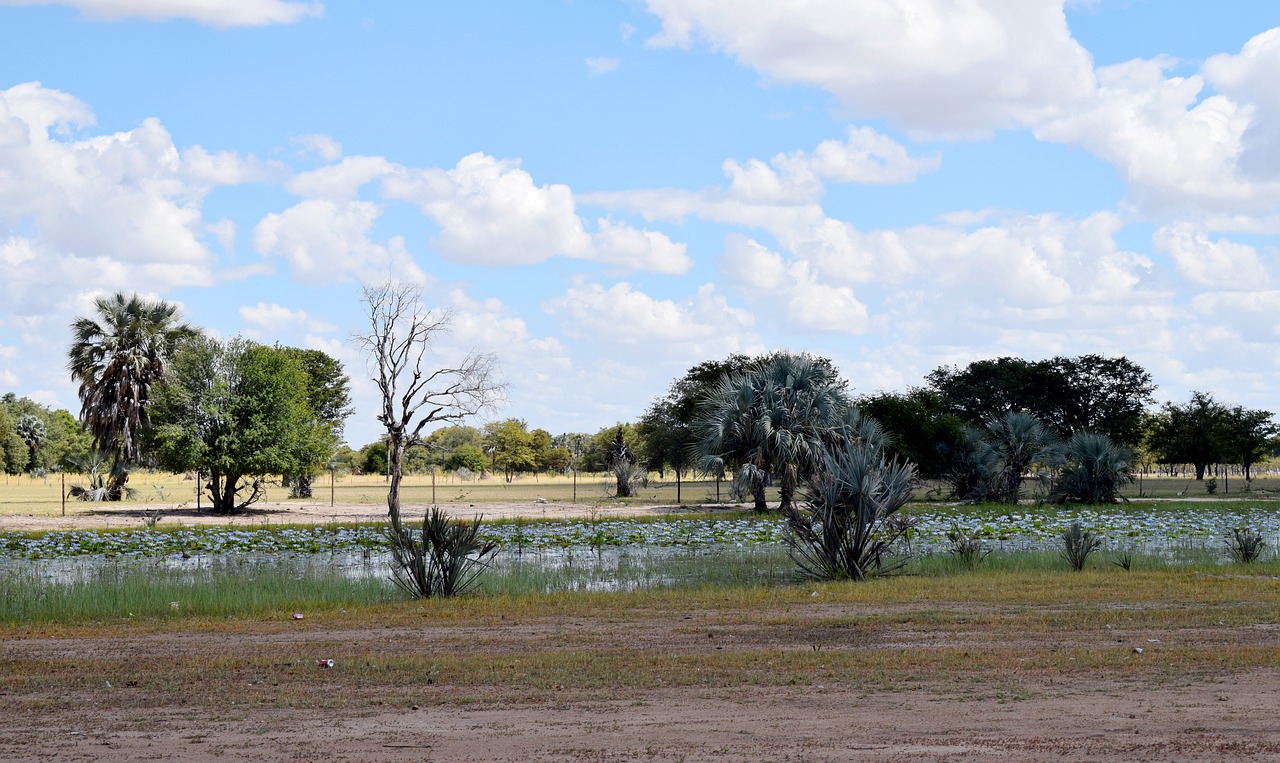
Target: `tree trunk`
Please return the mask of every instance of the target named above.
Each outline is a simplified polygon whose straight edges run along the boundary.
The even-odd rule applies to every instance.
[[[400,497],[400,490],[402,479],[402,465],[404,450],[403,434],[397,429],[388,433],[388,452],[390,456],[389,468],[389,485],[387,501],[391,528],[396,537],[400,537],[402,531]]]
[[[765,480],[761,477],[756,477],[753,481],[752,487],[754,503],[754,511],[762,513],[767,512],[768,508],[765,495]]]
[[[1203,481],[1206,468],[1208,464],[1199,462],[1194,464],[1195,472],[1195,479],[1198,481]]]

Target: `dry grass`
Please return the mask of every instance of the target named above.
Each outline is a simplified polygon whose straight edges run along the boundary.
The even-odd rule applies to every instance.
[[[835,685],[859,691],[905,686],[958,695],[1001,675],[1087,682],[1091,676],[1131,676],[1152,682],[1216,679],[1280,666],[1273,639],[1280,610],[1280,589],[1273,574],[1237,574],[1239,567],[1222,574],[1189,571],[978,573],[940,578],[896,578],[864,584],[460,599],[375,605],[347,611],[307,612],[305,619],[159,619],[78,626],[12,626],[1,630],[0,682],[14,705],[69,707],[93,698],[136,707],[191,706],[353,707],[486,701],[542,701],[565,689],[614,699],[629,690],[668,686],[720,688],[789,685]],[[319,669],[316,659],[335,659],[334,669]]]

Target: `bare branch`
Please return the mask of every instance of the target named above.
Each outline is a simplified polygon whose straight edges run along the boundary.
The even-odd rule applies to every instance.
[[[377,419],[385,425],[391,449],[392,476],[388,504],[393,526],[399,527],[399,489],[403,456],[408,445],[420,440],[423,427],[434,422],[459,421],[496,406],[504,399],[505,386],[500,379],[497,358],[491,354],[472,351],[456,366],[430,369],[430,362],[437,339],[450,331],[452,310],[430,311],[424,305],[419,284],[389,280],[362,286],[362,298],[368,321],[366,332],[353,335],[352,339],[366,355],[372,380],[379,388],[383,405]]]

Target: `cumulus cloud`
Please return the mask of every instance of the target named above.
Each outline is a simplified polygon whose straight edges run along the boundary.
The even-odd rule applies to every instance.
[[[775,157],[772,163],[792,176],[802,176],[807,173],[838,182],[876,184],[896,184],[913,182],[918,175],[937,170],[941,164],[941,155],[936,153],[927,157],[912,157],[903,145],[869,127],[851,127],[845,141],[829,140],[821,142],[812,153],[796,152]]]
[[[1203,70],[1205,78],[1215,89],[1239,102],[1251,104],[1255,110],[1254,118],[1242,137],[1238,165],[1243,176],[1254,181],[1275,181],[1280,178],[1280,79],[1274,75],[1280,68],[1280,26],[1251,38],[1236,55],[1224,54],[1212,57],[1206,61]]]
[[[308,314],[305,310],[294,310],[275,303],[260,302],[252,306],[242,306],[237,310],[241,320],[255,331],[271,335],[300,330],[321,333],[337,331],[337,327],[332,324]]]
[[[1091,57],[1070,35],[1060,0],[868,0],[853,4],[837,0],[782,4],[765,0],[647,0],[648,9],[662,21],[662,31],[648,41],[650,45],[688,47],[699,41],[724,52],[772,80],[817,86],[833,93],[858,117],[885,116],[901,127],[933,133],[971,133],[1009,126],[1032,124],[1065,111],[1090,94],[1093,82]]]
[[[1169,59],[1134,60],[1098,70],[1098,94],[1087,107],[1039,126],[1034,133],[1041,139],[1080,145],[1115,166],[1125,178],[1136,201],[1150,213],[1164,214],[1187,205],[1219,212],[1273,202],[1280,193],[1280,183],[1254,181],[1241,175],[1238,164],[1245,132],[1257,117],[1253,106],[1219,94],[1201,98],[1204,85],[1203,77],[1165,77],[1165,72],[1172,63]]]
[[[350,201],[355,199],[361,187],[375,180],[396,171],[398,167],[383,157],[373,156],[354,156],[344,158],[339,162],[295,175],[286,182],[286,189],[295,195],[305,198],[315,198],[336,201]]]
[[[772,312],[775,307],[785,304],[785,325],[788,330],[807,332],[832,332],[858,335],[866,332],[870,323],[867,306],[857,299],[851,288],[820,282],[808,262],[801,260],[784,261],[783,257],[753,240],[740,236],[731,236],[718,263],[719,269],[731,283],[741,287],[749,294],[757,310]]]
[[[323,6],[317,2],[289,2],[282,0],[0,0],[0,5],[22,6],[27,5],[59,5],[73,7],[89,18],[112,20],[131,18],[155,20],[187,19],[220,28],[294,23],[304,18],[323,15]]]
[[[1250,291],[1264,287],[1271,282],[1270,275],[1255,247],[1225,239],[1211,240],[1207,232],[1189,223],[1180,223],[1158,230],[1152,239],[1156,249],[1168,253],[1182,276],[1195,285]]]
[[[0,256],[8,267],[0,284],[0,297],[10,312],[46,311],[51,294],[66,294],[69,284],[101,289],[122,288],[163,292],[174,287],[211,285],[217,260],[206,243],[208,235],[226,242],[234,237],[234,225],[205,223],[202,216],[202,201],[213,188],[262,178],[270,169],[255,159],[230,152],[210,152],[197,145],[180,151],[158,119],[146,119],[132,130],[108,134],[92,134],[93,113],[87,105],[68,94],[28,82],[0,92],[0,199]]]
[[[655,352],[688,354],[691,349],[717,355],[745,344],[745,333],[753,323],[753,317],[747,311],[731,306],[712,284],[705,284],[686,300],[657,299],[625,282],[619,282],[608,288],[596,283],[581,283],[569,289],[565,294],[546,303],[545,310],[561,317],[563,330],[567,335],[605,345],[629,347],[644,346]]]
[[[433,244],[446,258],[460,262],[496,266],[531,265],[556,256],[597,260],[627,270],[647,270],[660,273],[683,274],[693,265],[682,244],[677,244],[660,232],[642,230],[605,218],[598,220],[596,233],[588,231],[577,211],[573,191],[565,184],[538,185],[518,161],[497,159],[479,152],[463,157],[452,170],[399,168],[383,177],[382,186],[384,196],[413,203],[438,226],[439,233]],[[369,175],[383,170],[370,167]]]
[[[280,213],[267,214],[255,227],[253,238],[256,250],[267,257],[281,257],[289,264],[293,278],[306,283],[323,283],[338,279],[376,280],[393,271],[399,279],[423,281],[425,275],[407,251],[402,237],[393,237],[384,244],[372,241],[368,234],[383,211],[376,203],[360,201],[337,202],[324,199],[308,199]]]

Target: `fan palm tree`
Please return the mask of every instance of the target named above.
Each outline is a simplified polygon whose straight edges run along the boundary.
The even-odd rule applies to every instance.
[[[140,458],[143,432],[149,427],[149,405],[152,388],[163,378],[169,356],[180,341],[197,335],[199,330],[182,321],[178,306],[162,300],[147,300],[135,294],[116,294],[95,300],[96,317],[78,317],[72,324],[73,339],[69,352],[68,369],[73,379],[80,382],[81,422],[92,436],[96,447],[109,454],[116,464],[135,462]],[[127,475],[121,468],[109,489],[113,501],[120,498]]]
[[[986,439],[996,458],[994,471],[990,476],[987,486],[988,497],[998,502],[1017,504],[1020,497],[1023,476],[1033,463],[1055,461],[1059,449],[1057,438],[1032,414],[1021,411],[1012,411],[1000,416],[990,417],[986,423]]]
[[[793,511],[794,494],[799,483],[821,467],[828,452],[847,440],[863,436],[884,440],[879,427],[868,427],[853,406],[837,373],[829,366],[803,354],[778,353],[742,373],[726,377],[711,392],[693,428],[696,438],[693,450],[698,467],[707,473],[723,474],[727,467],[734,467],[737,478],[750,486],[756,511],[767,511],[765,496],[766,477],[776,476],[780,485],[781,510],[785,515]]]
[[[1091,504],[1114,503],[1125,498],[1119,493],[1122,486],[1134,481],[1131,455],[1127,449],[1115,445],[1107,435],[1081,431],[1073,435],[1065,447],[1064,453],[1067,465],[1064,469],[1051,498],[1058,502],[1079,502]]]

